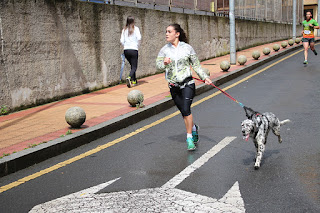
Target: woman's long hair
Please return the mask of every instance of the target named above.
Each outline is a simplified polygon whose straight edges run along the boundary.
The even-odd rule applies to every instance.
[[[134,27],[135,21],[134,17],[130,16],[128,16],[127,19],[126,25],[124,29],[126,29],[124,30],[128,29],[128,35],[131,35],[134,31]]]
[[[175,24],[170,24],[169,26],[173,27],[175,31],[180,33],[179,40],[180,41],[184,41],[182,42],[188,43],[188,40],[186,34],[179,24],[173,23]]]

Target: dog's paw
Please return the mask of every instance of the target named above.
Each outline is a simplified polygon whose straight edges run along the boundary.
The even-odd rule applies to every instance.
[[[254,166],[254,169],[257,170],[260,168],[260,162],[256,162]]]

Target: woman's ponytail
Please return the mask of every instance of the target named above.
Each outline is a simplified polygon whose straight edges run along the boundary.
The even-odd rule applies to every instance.
[[[180,41],[184,41],[182,42],[188,43],[188,40],[186,34],[179,24],[173,23],[175,24],[170,24],[169,26],[173,27],[175,31],[180,33],[179,40]]]

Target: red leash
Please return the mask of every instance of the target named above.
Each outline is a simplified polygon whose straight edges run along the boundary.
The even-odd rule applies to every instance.
[[[226,92],[221,89],[212,83],[211,84],[211,85],[219,90],[225,95],[229,98],[237,103],[242,107],[244,107],[244,105],[238,101]],[[206,82],[205,81],[195,77],[191,77],[194,79],[202,82]]]

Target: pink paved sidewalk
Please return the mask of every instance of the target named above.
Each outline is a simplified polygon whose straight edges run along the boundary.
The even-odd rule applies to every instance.
[[[127,94],[132,90],[136,89],[142,91],[144,95],[144,104],[149,105],[163,99],[170,94],[163,74],[158,74],[153,76],[147,77],[139,80],[139,85],[133,88],[127,88],[125,84],[119,85],[60,101],[25,110],[0,117],[0,156],[6,153],[10,154],[43,142],[49,142],[65,134],[69,129],[74,133],[83,129],[94,126],[101,123],[120,116],[135,110],[135,107],[130,107],[127,101]],[[220,62],[224,60],[230,61],[230,56],[228,55],[211,59],[201,62],[202,66],[209,69],[211,80],[222,76],[256,62],[250,55],[255,50],[260,51],[261,56],[258,60],[268,57],[276,53],[272,48],[273,44],[281,44],[281,41],[258,46],[237,52],[237,56],[244,55],[248,58],[246,65],[232,65],[228,72],[222,72],[220,68]],[[81,129],[70,129],[65,120],[65,113],[67,109],[74,106],[78,106],[84,109],[86,113],[86,122],[82,125]],[[268,47],[272,50],[269,56],[264,56],[261,49]],[[286,50],[281,47],[278,52]],[[200,82],[195,83],[200,84]]]

